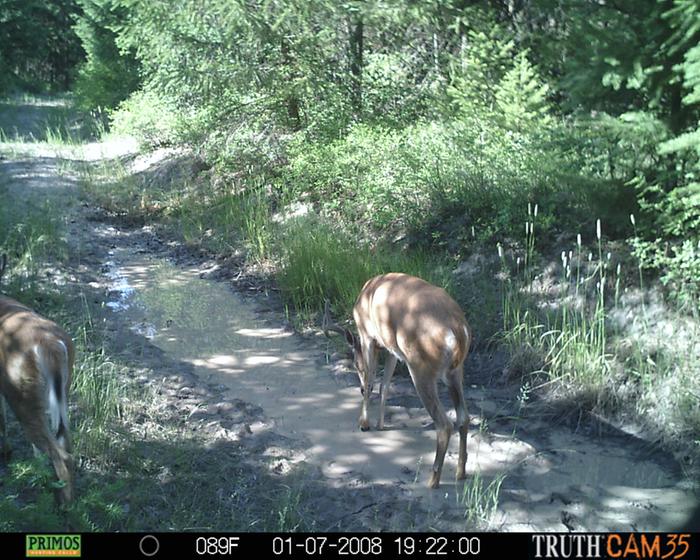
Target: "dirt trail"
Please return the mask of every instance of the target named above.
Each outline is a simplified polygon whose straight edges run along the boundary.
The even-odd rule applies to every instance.
[[[106,288],[107,320],[129,340],[133,363],[143,359],[156,373],[166,375],[161,361],[146,357],[145,346],[158,348],[168,359],[189,365],[201,384],[218,387],[226,398],[239,399],[261,408],[264,414],[247,424],[247,434],[227,434],[233,439],[271,432],[284,436],[288,448],[277,467],[283,472],[299,461],[318,466],[329,488],[372,488],[373,494],[393,501],[392,508],[426,512],[430,523],[443,529],[465,530],[464,506],[458,499],[464,484],[454,484],[457,437],[452,437],[439,492],[424,487],[435,450],[435,431],[408,378],[397,375],[392,385],[387,412],[387,430],[361,433],[356,425],[361,397],[354,375],[339,373],[339,364],[325,364],[325,340],[299,336],[284,326],[282,314],[264,309],[264,298],[241,297],[228,284],[206,278],[212,263],[174,261],[172,251],[147,228],[134,231],[88,219],[92,211],[79,203],[76,178],[59,172],[61,159],[94,159],[120,154],[123,144],[57,151],[43,145],[40,150],[13,154],[0,160],[0,194],[33,205],[46,203],[66,209],[70,224],[71,261],[78,271],[101,271],[95,281]],[[487,483],[503,477],[498,507],[487,526],[498,530],[668,530],[681,526],[698,503],[689,482],[684,480],[677,463],[643,441],[622,432],[599,436],[583,425],[577,431],[523,415],[512,388],[502,386],[480,370],[485,357],[477,355],[468,361],[465,388],[471,422],[467,471],[472,482],[476,473]],[[274,456],[276,446],[262,447],[256,452]],[[372,421],[376,421],[376,397],[371,406]],[[192,417],[205,408],[192,406]]]

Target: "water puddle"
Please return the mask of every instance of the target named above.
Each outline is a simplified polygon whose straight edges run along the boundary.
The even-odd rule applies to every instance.
[[[293,333],[270,324],[256,313],[254,304],[242,300],[224,284],[200,278],[198,269],[182,270],[162,259],[115,250],[105,268],[113,298],[107,305],[129,320],[132,332],[141,335],[171,358],[192,364],[199,378],[225,386],[229,395],[262,407],[277,432],[304,443],[307,459],[319,465],[331,484],[402,485],[413,499],[417,498],[437,515],[463,519],[465,506],[458,502],[463,485],[453,482],[458,437],[452,437],[439,492],[424,488],[435,449],[435,433],[427,414],[414,400],[388,397],[387,430],[362,433],[357,429],[360,401],[358,388],[338,382],[320,361],[322,352]],[[671,530],[683,524],[699,501],[687,481],[650,452],[644,456],[630,440],[595,438],[573,433],[564,427],[528,425],[526,420],[501,432],[495,427],[485,430],[471,400],[472,430],[470,434],[468,472],[470,479],[477,470],[486,482],[502,474],[506,474],[493,527],[508,530]],[[370,412],[375,422],[377,401]]]
[[[103,268],[104,273],[110,281],[108,288],[110,294],[110,298],[105,305],[115,311],[122,311],[128,309],[130,305],[130,301],[134,294],[134,289],[129,283],[127,279],[113,260],[109,260],[104,263]],[[113,255],[114,251],[109,251],[110,255]]]

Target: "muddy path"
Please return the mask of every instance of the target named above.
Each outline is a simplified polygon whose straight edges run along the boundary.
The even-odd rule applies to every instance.
[[[518,387],[504,385],[489,356],[475,351],[466,364],[465,392],[471,419],[467,486],[501,484],[495,511],[487,508],[488,492],[482,492],[481,501],[464,502],[464,483],[454,483],[458,437],[452,436],[439,491],[430,491],[425,486],[435,449],[435,431],[407,376],[395,375],[387,407],[386,430],[362,433],[357,427],[360,399],[358,384],[345,362],[328,358],[333,351],[321,335],[300,335],[288,327],[281,309],[262,292],[252,296],[239,293],[213,259],[183,251],[175,241],[161,238],[151,227],[134,228],[112,221],[79,195],[78,176],[64,169],[66,160],[98,160],[127,153],[133,146],[115,143],[56,149],[42,144],[4,152],[0,164],[0,198],[18,207],[49,205],[66,215],[71,266],[77,280],[90,285],[103,298],[105,327],[111,334],[114,350],[150,371],[151,378],[174,378],[173,385],[162,397],[178,403],[190,424],[201,426],[202,439],[214,437],[247,442],[251,460],[273,467],[282,475],[306,464],[315,479],[317,508],[330,522],[321,529],[467,530],[475,528],[548,531],[667,530],[682,526],[697,505],[697,496],[676,462],[666,453],[624,431],[584,422],[572,427],[532,415],[518,398]],[[236,408],[238,422],[213,422],[229,406]],[[483,508],[480,521],[465,522],[465,511]],[[375,422],[378,396],[370,406]],[[440,392],[447,406],[446,391]]]

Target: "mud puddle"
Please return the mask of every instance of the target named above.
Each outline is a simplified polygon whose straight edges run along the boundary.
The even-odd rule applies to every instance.
[[[439,491],[429,491],[425,486],[435,447],[435,432],[408,379],[395,379],[387,406],[387,430],[363,433],[356,427],[361,395],[354,380],[338,379],[323,361],[322,347],[283,328],[272,325],[257,312],[254,304],[231,291],[225,284],[201,278],[200,268],[180,269],[163,258],[116,248],[105,268],[112,283],[110,308],[126,317],[133,331],[145,337],[169,357],[192,364],[199,379],[225,387],[225,394],[261,407],[277,432],[298,441],[305,452],[298,458],[318,465],[330,485],[347,487],[361,485],[402,487],[409,500],[420,500],[421,507],[459,531],[465,528],[464,484],[453,481],[458,437],[452,436]],[[504,530],[670,530],[683,525],[697,505],[697,496],[674,462],[629,436],[596,437],[535,420],[517,420],[518,415],[496,414],[495,389],[470,385],[467,373],[466,391],[471,420],[467,488],[474,485],[474,475],[477,471],[484,489],[494,480],[502,480],[498,509],[490,515],[489,528]],[[372,421],[376,421],[377,398],[371,407]],[[482,502],[488,501],[488,492],[482,491]]]

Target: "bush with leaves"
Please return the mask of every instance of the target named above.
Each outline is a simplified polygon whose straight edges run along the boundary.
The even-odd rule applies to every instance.
[[[157,94],[149,90],[139,90],[120,103],[116,110],[112,112],[110,119],[110,127],[113,133],[134,136],[146,147],[154,147],[172,144],[184,138],[185,120],[172,101],[163,95]]]

